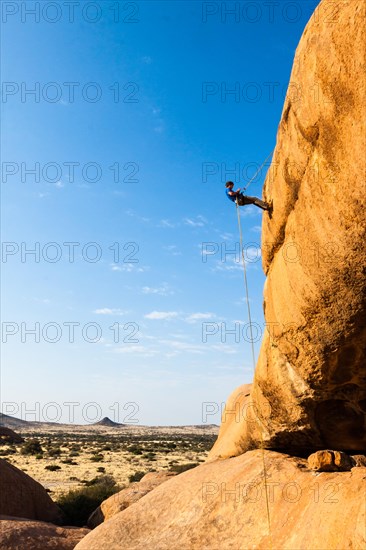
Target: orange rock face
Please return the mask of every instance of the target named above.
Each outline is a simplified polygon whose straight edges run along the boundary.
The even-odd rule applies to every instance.
[[[344,549],[360,550],[365,547],[365,469],[356,467],[350,472],[315,474],[307,469],[306,461],[271,451],[254,450],[234,458],[207,463],[177,476],[159,486],[136,503],[93,530],[76,546],[77,550],[123,549],[136,550],[148,549],[171,550],[218,550],[277,549],[295,550],[308,548],[313,550]],[[270,536],[263,478],[263,457],[267,475],[267,490],[271,530]]]
[[[365,59],[366,5],[364,0],[343,0],[339,3],[323,0],[308,24],[296,52],[291,79],[277,136],[277,143],[271,168],[266,178],[264,196],[267,201],[273,200],[273,216],[264,215],[262,237],[263,266],[267,276],[264,292],[264,304],[267,329],[263,340],[250,399],[257,404],[257,415],[252,414],[256,408],[243,415],[241,430],[236,430],[235,441],[229,436],[216,445],[215,456],[232,456],[233,446],[240,452],[260,446],[262,436],[265,447],[290,452],[308,452],[326,448],[350,451],[366,450],[366,309],[365,244],[366,96]],[[335,16],[329,19],[329,8]]]
[[[229,397],[225,405],[225,409],[222,415],[219,433],[216,441],[207,458],[207,462],[219,458],[229,458],[242,453],[243,422],[246,422],[249,414],[252,416],[252,410],[250,414],[249,410],[253,403],[250,395],[252,384],[242,385],[235,389]]]

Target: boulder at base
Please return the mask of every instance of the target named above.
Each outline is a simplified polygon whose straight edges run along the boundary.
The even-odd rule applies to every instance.
[[[110,550],[141,550],[145,549],[172,550],[222,550],[273,549],[296,550],[308,548],[312,550],[337,549],[362,550],[365,546],[365,469],[355,467],[349,472],[315,474],[307,469],[307,461],[271,451],[254,450],[234,458],[207,463],[179,475],[164,483],[145,496],[136,503],[96,528],[76,546],[76,550],[99,550],[104,547]],[[266,468],[272,540],[270,540],[263,474],[263,458]]]
[[[63,514],[59,508],[52,500],[42,485],[20,470],[3,459],[0,459],[0,515],[12,516],[44,521],[59,524],[63,524]]]
[[[75,546],[89,531],[88,529],[71,527],[62,527],[43,522],[17,518],[11,518],[4,516],[0,516],[0,546],[1,550],[73,550]]]

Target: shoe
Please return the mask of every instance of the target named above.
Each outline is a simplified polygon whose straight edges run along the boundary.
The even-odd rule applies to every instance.
[[[270,218],[272,217],[273,209],[273,200],[271,200],[271,201],[267,203],[268,208],[267,209]]]

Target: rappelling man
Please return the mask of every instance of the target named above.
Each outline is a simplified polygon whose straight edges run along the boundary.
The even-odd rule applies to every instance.
[[[245,195],[241,192],[241,188],[238,188],[235,192],[233,189],[235,184],[231,181],[227,181],[225,185],[226,187],[226,194],[230,201],[237,203],[240,206],[248,205],[249,204],[253,204],[262,209],[271,213],[272,209],[272,205],[271,205],[264,201],[256,197],[249,196]]]

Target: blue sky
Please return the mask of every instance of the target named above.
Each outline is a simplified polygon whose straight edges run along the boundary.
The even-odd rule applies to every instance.
[[[64,3],[4,2],[2,16],[2,373],[3,412],[31,419],[88,422],[106,415],[117,421],[156,425],[219,423],[221,405],[236,386],[251,381],[253,373],[249,343],[245,337],[247,318],[242,272],[238,263],[238,234],[235,207],[224,196],[224,182],[231,178],[243,187],[273,148],[296,47],[316,2],[190,2],[170,1],[116,2],[108,1],[75,3],[73,15]],[[264,330],[262,307],[263,272],[259,253],[262,211],[248,205],[242,211],[253,321]],[[249,193],[260,195],[267,165],[251,185]],[[34,15],[23,10],[38,7]],[[235,15],[224,12],[234,6]]]

